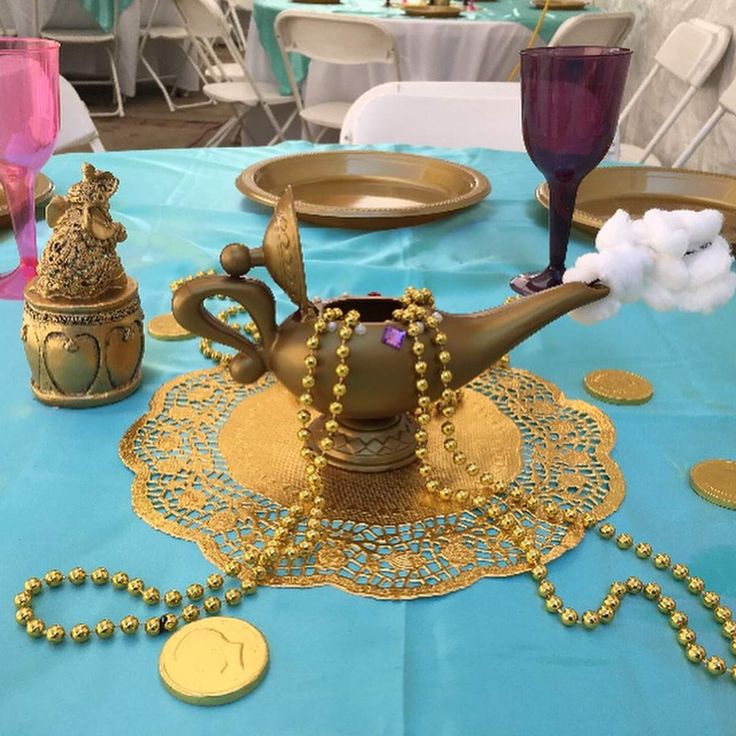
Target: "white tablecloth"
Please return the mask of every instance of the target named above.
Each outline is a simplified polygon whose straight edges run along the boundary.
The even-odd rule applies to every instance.
[[[406,81],[504,81],[518,59],[519,50],[527,45],[532,32],[523,26],[514,22],[411,19],[402,17],[378,19],[394,36],[400,59],[401,78]],[[306,105],[331,100],[352,101],[373,86],[393,79],[391,66],[382,64],[359,66],[344,66],[311,61],[304,91]],[[275,81],[268,57],[260,43],[255,25],[252,21],[249,27],[247,61],[250,73],[257,79]]]
[[[147,24],[155,0],[135,0],[119,16],[117,27],[116,61],[122,92],[125,96],[134,96],[136,87],[139,29]],[[39,20],[41,27],[68,28],[93,28],[98,27],[92,17],[75,0],[39,0]],[[183,57],[171,41],[150,42],[145,54],[159,73],[168,74],[177,73],[181,70],[177,83],[183,89],[198,90],[198,78],[191,66],[182,64]],[[71,47],[62,50],[62,74],[109,77],[109,67],[106,55],[88,47]],[[0,18],[16,27],[19,36],[38,36],[33,0],[0,0]],[[155,22],[160,25],[181,25],[182,21],[171,0],[161,0]]]

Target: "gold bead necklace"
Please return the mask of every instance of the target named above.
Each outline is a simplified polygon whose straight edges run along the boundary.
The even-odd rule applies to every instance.
[[[647,542],[634,543],[632,535],[617,532],[611,523],[597,524],[591,514],[551,503],[542,504],[538,498],[517,487],[509,488],[482,469],[460,449],[453,420],[460,392],[452,388],[451,355],[446,346],[447,336],[439,329],[442,319],[429,289],[408,288],[400,299],[402,307],[392,313],[395,320],[406,326],[406,334],[412,339],[417,405],[413,415],[417,424],[415,453],[427,493],[461,508],[481,508],[503,537],[521,548],[547,612],[557,615],[564,627],[579,626],[588,630],[612,622],[625,596],[641,596],[653,602],[669,622],[690,663],[701,664],[708,673],[716,677],[726,674],[736,683],[736,665],[728,667],[724,658],[708,655],[673,598],[662,594],[661,585],[631,576],[624,582],[614,581],[598,607],[579,614],[574,608],[566,607],[549,578],[529,520],[535,518],[588,530],[597,525],[599,537],[607,541],[615,537],[617,547],[624,551],[633,549],[638,559],[652,559],[655,568],[684,584],[711,611],[736,656],[736,626],[731,609],[683,564],[672,564],[669,554],[655,553]],[[328,462],[326,454],[334,447],[334,436],[339,430],[338,417],[342,414],[349,373],[350,340],[361,334],[360,313],[327,306],[319,312],[306,343],[305,371],[297,416],[300,427],[297,432],[305,467],[306,486],[280,519],[272,537],[261,548],[250,544],[242,550],[247,569],[234,558],[226,564],[225,574],[240,579],[240,586],[225,591],[224,602],[234,607],[269,577],[281,557],[309,559],[323,534],[324,483],[322,473]],[[436,406],[442,420],[443,448],[451,454],[454,465],[463,466],[469,480],[469,489],[452,489],[443,483],[428,458],[428,426],[431,421],[428,373],[430,369],[422,334],[430,336],[443,389]],[[321,336],[330,331],[338,332],[336,375],[323,436],[315,444],[310,427]],[[41,578],[29,578],[15,599],[16,619],[33,638],[44,636],[55,645],[64,640],[65,630],[58,623],[48,627],[33,614],[32,603],[45,584],[52,588],[60,586],[65,575],[54,569]],[[195,602],[204,599],[205,588],[196,582],[185,589],[189,602],[178,615],[171,613],[147,619],[143,628],[153,637],[199,618],[201,612]],[[111,583],[154,606],[162,599],[159,590],[121,572],[110,576],[106,568],[98,568],[89,575],[95,585]],[[109,638],[117,628],[112,620],[104,619],[94,627],[98,638]],[[203,611],[212,616],[220,611],[223,601],[214,594],[203,600]],[[130,636],[140,629],[140,621],[134,616],[123,617],[118,627]],[[73,641],[81,643],[90,639],[91,628],[79,623],[70,630]],[[167,607],[178,608],[185,598],[178,590],[170,590],[162,597]],[[87,575],[81,568],[74,568],[66,578],[75,586],[85,583]],[[212,573],[206,580],[208,590],[219,591],[225,582],[219,573]],[[224,320],[243,310],[233,306],[221,313]]]

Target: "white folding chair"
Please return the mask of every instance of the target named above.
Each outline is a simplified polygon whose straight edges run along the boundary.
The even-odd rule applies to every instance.
[[[396,143],[452,147],[481,147],[512,151],[524,151],[521,118],[520,85],[514,82],[392,82],[376,86],[360,96],[350,108],[345,118],[341,133],[341,143],[356,144]]]
[[[105,150],[96,127],[85,104],[69,81],[60,76],[59,81],[61,119],[60,129],[54,152],[58,153],[85,145],[89,145],[94,152],[104,152]]]
[[[579,14],[567,19],[559,27],[552,37],[548,45],[553,46],[588,45],[617,47],[621,45],[632,29],[635,18],[634,13],[629,12]]]
[[[113,4],[114,22],[113,28],[109,33],[100,27],[94,28],[69,28],[39,27],[39,35],[43,38],[55,40],[63,45],[78,45],[86,47],[98,46],[104,49],[109,62],[111,77],[106,80],[75,80],[74,85],[88,85],[111,84],[113,88],[116,107],[113,112],[95,112],[92,116],[101,117],[115,116],[124,117],[123,100],[115,60],[115,54],[118,8],[118,0],[112,0]],[[58,3],[54,13],[62,12],[64,4]],[[36,17],[39,18],[38,0],[34,0]]]
[[[247,43],[245,33],[241,21],[239,13],[252,10],[252,4],[244,0],[226,0],[225,12],[231,27],[233,38],[243,56],[245,56]],[[227,81],[245,81],[241,65],[236,62],[223,62],[214,66],[208,66],[204,71],[206,78],[214,82]]]
[[[696,150],[715,127],[722,117],[727,113],[736,116],[736,79],[735,79],[722,94],[719,99],[717,108],[709,119],[697,133],[690,144],[675,161],[673,165],[675,168],[684,166]]]
[[[164,41],[174,43],[178,45],[184,57],[184,63],[191,63],[203,83],[207,81],[200,70],[197,62],[191,55],[189,48],[193,44],[185,25],[165,24],[156,23],[156,17],[162,0],[155,0],[150,13],[148,21],[145,26],[141,28],[138,52],[138,58],[150,76],[149,79],[155,82],[162,94],[168,107],[171,112],[181,109],[196,107],[212,104],[211,100],[180,104],[174,103],[172,95],[167,88],[162,77],[158,74],[144,53],[146,47],[149,41]],[[179,75],[173,75],[174,80]]]
[[[391,33],[377,21],[363,18],[319,14],[295,10],[287,10],[278,14],[275,24],[275,33],[289,82],[302,122],[303,135],[310,139],[309,123],[322,127],[314,142],[319,141],[327,129],[340,129],[353,101],[338,100],[325,102],[305,107],[289,59],[289,53],[298,53],[311,59],[338,64],[356,64],[383,63],[392,65],[398,82],[400,77],[398,56]]]
[[[661,163],[651,154],[654,148],[668,131],[722,58],[730,42],[732,32],[729,28],[697,18],[678,24],[665,40],[655,55],[655,64],[635,92],[621,114],[619,124],[623,122],[643,95],[659,71],[663,68],[687,84],[687,90],[666,118],[647,145],[643,148],[625,143],[621,143],[621,160],[638,163]]]
[[[244,57],[233,39],[229,22],[217,0],[173,0],[183,18],[191,39],[196,45],[205,66],[218,68],[222,79],[228,79],[223,63],[215,48],[215,44],[222,43],[232,59],[238,64],[243,77],[242,81],[220,81],[204,85],[202,92],[210,99],[231,105],[236,114],[222,126],[208,142],[207,146],[221,145],[237,128],[244,128],[246,117],[255,107],[261,107],[276,132],[269,145],[284,139],[284,132],[293,121],[297,113],[296,108],[284,124],[280,125],[270,107],[294,103],[294,97],[281,95],[277,83],[254,80],[247,70]]]

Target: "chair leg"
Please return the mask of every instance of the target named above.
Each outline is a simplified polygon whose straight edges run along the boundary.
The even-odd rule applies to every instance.
[[[301,136],[302,140],[309,142],[314,142],[309,125],[303,118],[301,121]]]
[[[205,143],[205,147],[215,147],[221,145],[233,131],[235,129],[239,127],[240,123],[239,117],[236,113],[222,125],[218,129],[209,140]]]
[[[286,134],[289,128],[295,119],[298,113],[298,109],[295,108],[291,114],[285,122],[280,128],[277,132],[275,136],[271,139],[267,145],[272,145],[286,140]]]
[[[166,89],[162,79],[157,75],[141,51],[139,55],[147,70],[162,92],[170,111],[174,112],[178,110],[206,106],[216,104],[213,99],[190,103],[178,104],[173,101],[172,96],[176,87],[173,84],[171,94]],[[187,61],[192,64],[201,80],[206,81],[198,68],[187,51],[182,47],[185,58],[179,71],[179,75]]]
[[[161,79],[155,71],[142,52],[139,55],[139,59],[153,80],[159,88],[164,98],[170,112],[176,112],[176,107],[173,102],[166,87]]]
[[[116,108],[113,112],[95,113],[91,113],[91,117],[124,117],[124,111],[123,102],[115,60],[111,48],[105,45],[105,50],[108,56],[111,70],[111,79],[113,86],[114,96],[116,103]]]

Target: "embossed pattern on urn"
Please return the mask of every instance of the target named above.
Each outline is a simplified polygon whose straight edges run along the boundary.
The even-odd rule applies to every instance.
[[[26,287],[21,337],[31,372],[31,387],[36,398],[49,405],[73,407],[97,406],[121,400],[136,390],[141,383],[141,366],[144,347],[143,314],[135,281],[128,277],[125,288],[111,296],[83,305],[69,300],[49,299],[38,292],[35,278]]]
[[[118,189],[119,181],[111,172],[100,171],[86,162],[82,167],[83,179],[72,185],[65,197],[54,197],[47,207],[46,218],[53,231],[39,262],[36,277],[26,285],[24,292],[25,303],[21,338],[31,370],[31,388],[37,399],[49,405],[76,407],[96,406],[120,400],[132,393],[141,383],[141,366],[144,347],[143,316],[136,282],[126,274],[115,247],[127,238],[125,227],[112,219],[109,201]]]

